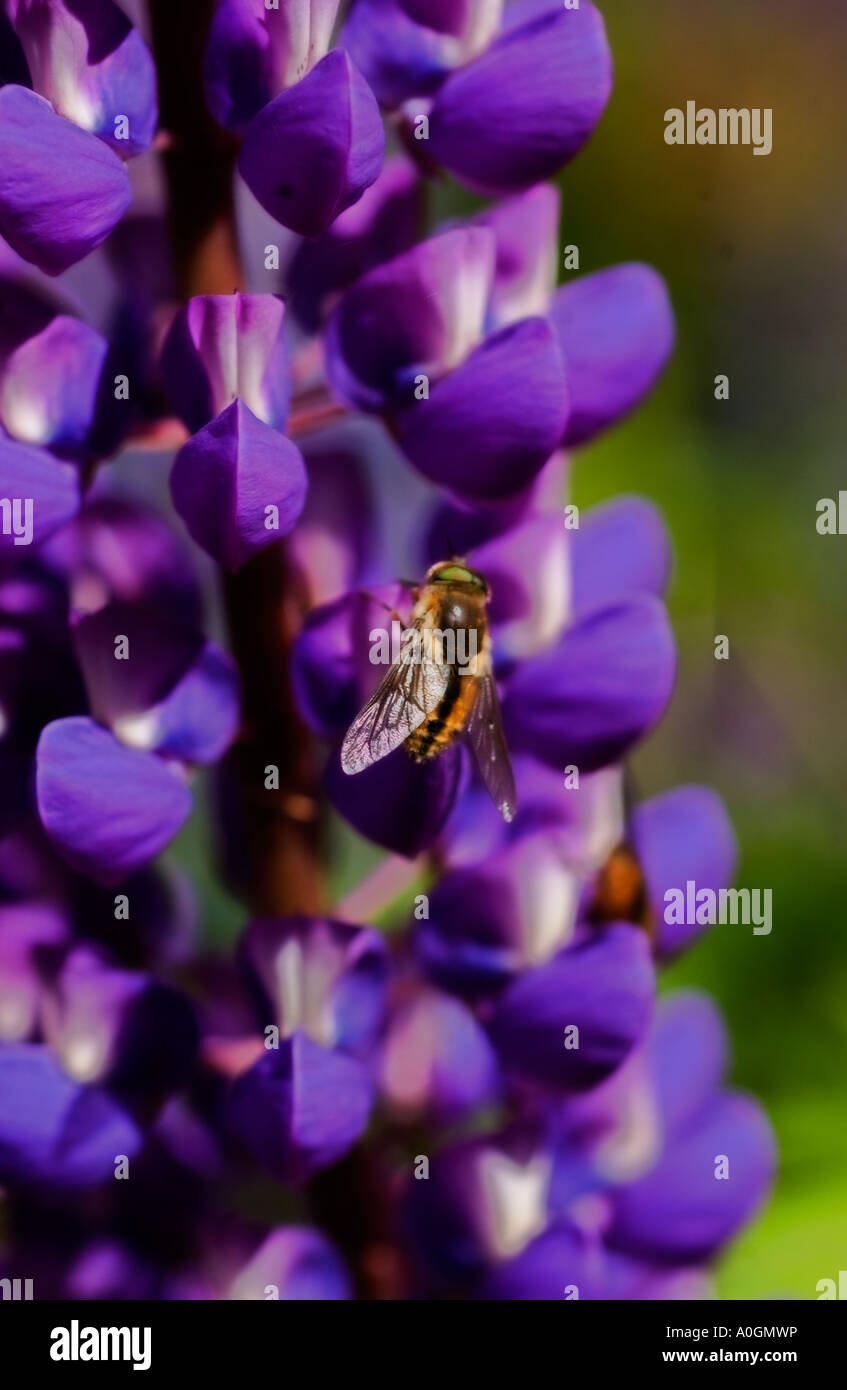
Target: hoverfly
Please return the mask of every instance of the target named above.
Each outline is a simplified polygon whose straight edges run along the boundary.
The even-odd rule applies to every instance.
[[[400,654],[345,735],[340,762],[345,773],[357,774],[394,751],[402,742],[415,762],[424,763],[444,752],[462,733],[472,748],[486,788],[505,821],[512,821],[517,807],[513,770],[504,738],[498,698],[492,670],[491,647],[486,608],[491,593],[486,580],[459,558],[431,566],[420,589],[413,591],[416,601]]]

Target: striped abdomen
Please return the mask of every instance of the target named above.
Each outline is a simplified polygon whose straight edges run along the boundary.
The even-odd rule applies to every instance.
[[[453,743],[465,726],[477,691],[477,679],[472,676],[460,676],[457,671],[453,671],[444,695],[439,704],[417,729],[405,741],[405,747],[415,761],[424,762],[438,755]]]

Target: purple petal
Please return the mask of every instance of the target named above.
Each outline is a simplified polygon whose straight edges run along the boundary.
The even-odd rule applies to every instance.
[[[271,1288],[280,1301],[345,1301],[353,1296],[348,1274],[338,1253],[322,1234],[309,1228],[292,1226],[273,1229],[231,1284],[229,1298],[238,1301],[265,1300]]]
[[[57,115],[47,101],[24,88],[13,85],[0,89],[0,139],[4,152],[0,172],[0,233],[18,254],[48,274],[56,275],[72,266],[104,241],[130,204],[131,188],[126,172],[118,157],[100,140]]]
[[[548,958],[572,936],[578,894],[573,872],[552,840],[540,834],[503,846],[479,864],[458,868],[444,874],[430,892],[429,916],[418,928],[416,952],[430,975],[445,989],[469,997],[494,993],[521,969]]]
[[[158,118],[155,69],[149,49],[114,0],[42,0],[37,5],[28,0],[10,0],[10,16],[27,57],[34,90],[52,104],[58,114],[102,139],[125,159],[148,149],[154,137]]]
[[[281,1042],[278,1050],[269,1052],[235,1082],[230,1099],[230,1120],[234,1131],[251,1154],[283,1182],[299,1182],[337,1161],[354,1145],[366,1127],[372,1103],[372,1089],[365,1067],[349,1055],[320,1047],[300,1032]]]
[[[592,873],[620,842],[624,832],[623,812],[619,770],[612,768],[584,777],[578,787],[568,787],[564,796],[562,770],[551,768],[524,754],[516,754],[513,760],[519,796],[518,814],[510,824],[505,824],[479,781],[464,788],[445,837],[446,865],[456,867],[472,866],[493,855],[498,855],[506,846],[531,836],[542,835],[551,855],[556,853],[562,863],[581,880]]]
[[[359,774],[349,775],[342,771],[337,753],[330,759],[326,776],[328,794],[336,810],[364,837],[399,855],[413,859],[433,843],[443,828],[455,800],[461,769],[460,752],[454,748],[424,765],[413,762],[404,748],[400,748]]]
[[[196,1032],[192,1011],[182,995],[148,976],[110,966],[96,951],[80,946],[69,954],[56,977],[44,991],[42,1014],[44,1034],[68,1074],[76,1081],[87,1083],[107,1083],[120,1089],[155,1096],[158,1092],[175,1089],[186,1081],[193,1062]]]
[[[673,313],[663,279],[646,265],[627,264],[585,276],[557,290],[550,311],[550,320],[563,349],[573,401],[564,443],[574,446],[585,442],[635,408],[655,384],[671,354],[675,333]]]
[[[354,718],[363,699],[357,679],[355,660],[354,624],[356,611],[371,608],[366,597],[345,594],[334,602],[314,609],[307,617],[295,643],[292,665],[292,676],[299,711],[312,730],[326,737],[343,734]]]
[[[679,991],[661,1000],[648,1045],[648,1058],[661,1111],[664,1134],[672,1139],[698,1118],[717,1093],[726,1070],[728,1058],[728,1043],[726,1026],[714,1001],[707,995],[692,991]]]
[[[500,327],[523,318],[547,313],[557,278],[560,202],[559,190],[550,184],[540,184],[525,193],[495,205],[477,219],[480,224],[490,227],[496,235],[497,252],[494,287],[490,305],[490,320],[493,327]]]
[[[617,1249],[661,1262],[698,1263],[710,1257],[752,1217],[771,1185],[777,1158],[772,1131],[759,1105],[751,1099],[735,1092],[721,1095],[669,1144],[659,1163],[646,1176],[620,1191],[615,1200],[614,1217],[606,1239]],[[718,1178],[723,1158],[727,1161],[728,1177]]]
[[[399,443],[415,466],[429,479],[467,497],[500,499],[526,487],[549,459],[561,437],[567,416],[567,388],[561,356],[548,323],[536,317],[504,328],[483,343],[464,362],[434,387],[430,397],[404,411],[398,419]]]
[[[281,299],[266,294],[203,295],[194,298],[176,316],[162,350],[162,376],[177,412],[191,431],[198,431],[239,398],[261,422],[283,430],[288,414],[291,390],[288,354],[283,325],[285,307]]]
[[[46,1184],[59,1188],[88,1186],[114,1179],[116,1156],[134,1157],[141,1146],[141,1136],[136,1126],[108,1093],[75,1083],[63,1072],[49,1048],[30,1044],[0,1045],[0,1176],[4,1181]]]
[[[41,982],[35,959],[36,950],[39,946],[59,944],[64,938],[68,928],[65,920],[55,908],[35,902],[0,906],[0,1039],[3,1043],[24,1041],[31,1036],[36,1022],[41,992]]]
[[[518,1135],[470,1140],[441,1151],[432,1159],[428,1181],[411,1181],[408,1203],[409,1233],[423,1258],[437,1270],[454,1277],[480,1274],[493,1260],[513,1257],[546,1227],[552,1156]]]
[[[695,882],[696,890],[709,889],[716,893],[732,884],[737,863],[737,848],[732,826],[721,798],[708,787],[686,786],[677,788],[641,804],[634,813],[632,823],[632,841],[645,875],[658,931],[657,946],[663,956],[671,955],[685,948],[707,928],[697,924],[669,924],[665,919],[666,892],[677,889],[685,894],[687,881]]]
[[[204,55],[204,86],[209,109],[221,125],[233,131],[242,131],[256,114],[276,95],[278,79],[278,39],[282,33],[283,11],[269,11],[262,0],[221,0],[212,19]],[[269,27],[272,19],[277,21],[274,28]]]
[[[169,843],[191,811],[191,796],[177,773],[156,756],[125,747],[107,731],[86,718],[74,717],[55,721],[43,730],[36,755],[36,788],[38,808],[42,824],[59,852],[75,869],[106,885],[116,884],[154,858]]]
[[[239,159],[240,174],[262,207],[277,221],[304,236],[315,237],[326,231],[336,218],[359,199],[381,172],[384,152],[384,132],[377,104],[366,82],[343,49],[330,52],[301,82],[279,95],[256,116],[248,127]]]
[[[171,491],[175,507],[195,541],[222,565],[235,572],[255,554],[278,540],[294,526],[304,504],[307,483],[305,468],[298,448],[288,439],[258,419],[244,403],[237,400],[182,447],[174,463],[171,478]]]
[[[258,994],[260,1024],[275,1022],[286,1037],[300,1029],[320,1044],[352,1052],[367,1051],[374,1044],[384,1015],[388,965],[384,942],[377,932],[328,919],[294,917],[255,920],[247,927],[240,946],[241,957]]]
[[[495,657],[523,657],[534,653],[561,636],[570,615],[570,571],[567,538],[560,513],[547,513],[539,516],[532,514],[504,534],[470,549],[469,560],[485,576],[490,588],[489,620],[495,630]]]
[[[579,1301],[615,1298],[614,1256],[609,1256],[595,1238],[568,1223],[557,1223],[534,1240],[517,1256],[496,1266],[485,1279],[475,1295],[480,1301],[560,1301],[568,1297],[567,1289],[576,1289]]]
[[[388,608],[394,607],[399,599],[398,586],[389,586],[372,595],[363,591],[346,594],[334,601],[314,609],[307,618],[295,642],[292,667],[293,683],[300,713],[312,729],[327,738],[343,734],[374,690],[382,673],[382,667],[370,663],[370,632],[390,630],[392,619],[380,601],[383,595]]]
[[[462,35],[473,16],[475,11],[480,8],[480,0],[398,0],[400,7],[418,24],[439,32],[458,37]],[[487,3],[491,9],[491,0],[483,0],[483,4]]]
[[[618,760],[632,745],[647,734],[659,720],[669,701],[675,675],[675,653],[673,639],[663,604],[651,596],[638,595],[583,616],[552,649],[521,664],[510,681],[504,707],[507,731],[515,749],[530,752],[548,765],[561,768],[574,764],[582,772],[592,771]]]
[[[73,610],[92,613],[113,599],[129,604],[148,604],[190,627],[198,627],[201,615],[198,584],[180,539],[159,514],[137,499],[103,496],[90,498],[72,523],[50,540],[45,555],[67,577]]]
[[[424,189],[415,166],[404,157],[397,156],[387,160],[379,176],[358,202],[339,216],[322,238],[301,242],[286,276],[288,301],[294,314],[308,332],[317,332],[332,307],[333,297],[345,290],[369,270],[406,251],[414,245],[423,222]]]
[[[415,377],[423,373],[433,380],[459,364],[482,338],[485,313],[492,281],[495,249],[493,234],[486,228],[463,228],[439,235],[365,275],[342,299],[328,326],[325,347],[329,383],[342,400],[358,409],[377,412],[390,404],[407,405],[414,394]]]
[[[240,714],[238,673],[232,660],[213,643],[204,643],[197,630],[168,622],[157,609],[112,605],[74,623],[75,646],[85,677],[92,713],[127,745],[188,763],[215,763],[227,749],[237,730]],[[128,639],[129,660],[115,661],[115,639],[119,635]]]
[[[550,962],[520,975],[507,989],[496,1010],[490,1031],[503,1063],[536,1080],[575,1091],[594,1086],[615,1070],[644,1035],[651,1017],[655,986],[648,938],[642,930],[622,923],[605,928],[600,934],[564,949]]]
[[[280,91],[300,81],[327,52],[340,0],[288,0],[280,6],[269,8],[263,0],[221,0],[210,27],[204,59],[204,76],[207,101],[216,119],[228,129],[239,131]]]
[[[39,545],[76,514],[80,503],[79,477],[75,467],[57,460],[47,452],[0,436],[0,496],[9,504],[3,506],[0,552],[18,553],[18,548]]]
[[[23,343],[7,359],[0,378],[0,420],[9,434],[24,443],[43,446],[63,457],[81,461],[107,456],[115,450],[121,432],[120,405],[115,399],[109,344],[98,332],[76,319],[59,314],[40,332]]]
[[[130,732],[136,732],[142,741],[138,746],[148,747],[162,756],[194,764],[210,764],[218,761],[233,741],[240,721],[240,697],[238,672],[233,660],[213,643],[208,642],[194,663],[163,701],[149,710],[133,728],[123,721],[118,731],[124,742],[135,743]]]
[[[496,1058],[486,1035],[470,1011],[458,1001],[428,989],[398,1011],[392,1020],[384,1047],[381,1066],[382,1090],[385,1098],[404,1119],[428,1117],[441,1126],[452,1124],[480,1106],[493,1102],[499,1091],[499,1073]]]
[[[80,1253],[67,1272],[63,1296],[69,1299],[96,1299],[147,1300],[159,1297],[157,1274],[152,1265],[132,1252],[125,1245],[107,1237],[95,1238]]]
[[[368,471],[368,451],[366,445],[327,438],[321,431],[303,441],[303,454],[308,476],[308,490],[305,507],[289,543],[290,552],[305,577],[307,590],[313,602],[319,604],[335,599],[355,586],[366,572],[377,552],[377,496]]]
[[[74,645],[86,684],[91,711],[97,721],[112,728],[124,717],[143,713],[164,699],[199,657],[203,645],[202,638],[196,631],[168,621],[158,609],[152,607],[110,604],[76,621],[73,627]],[[125,639],[127,656],[118,659],[119,639]]]
[[[401,106],[407,98],[427,96],[437,90],[450,69],[452,56],[449,38],[417,23],[392,0],[359,0],[350,11],[339,40],[349,52],[382,106],[391,109]]]
[[[577,1097],[570,1096],[566,1110],[560,1112],[566,1154],[573,1146],[587,1156],[604,1182],[628,1183],[639,1179],[652,1169],[666,1145],[673,1143],[711,1107],[721,1086],[727,1060],[726,1028],[714,1003],[708,996],[686,990],[660,1000],[648,1038],[606,1082]]]
[[[580,150],[598,123],[610,95],[612,78],[611,59],[601,16],[587,0],[583,0],[578,10],[554,9],[502,34],[478,57],[449,76],[437,94],[430,115],[429,155],[472,189],[491,194],[517,193],[554,174]]]
[[[653,504],[640,496],[616,498],[590,510],[583,515],[578,529],[571,533],[574,612],[577,616],[635,593],[653,594],[660,598],[666,590],[672,563],[670,539],[660,512]]]

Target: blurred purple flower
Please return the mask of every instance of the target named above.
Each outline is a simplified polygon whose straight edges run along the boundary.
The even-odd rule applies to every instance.
[[[232,1282],[229,1297],[236,1300],[264,1300],[270,1297],[284,1301],[336,1301],[349,1299],[352,1295],[349,1278],[340,1258],[330,1243],[317,1231],[300,1227],[281,1227],[273,1230]]]
[[[6,359],[0,372],[0,421],[8,434],[24,443],[45,447],[60,457],[82,462],[107,456],[115,450],[121,434],[121,404],[115,399],[115,365],[108,342],[86,323],[63,315],[56,315],[42,331],[25,340]]]
[[[259,1162],[284,1182],[300,1182],[341,1158],[361,1136],[368,1122],[373,1096],[372,1086],[365,1066],[346,1053],[319,1046],[302,1032],[280,1041],[278,1050],[269,1051],[234,1083],[229,1103],[229,1117],[232,1131]]]
[[[141,1133],[125,1111],[107,1091],[73,1082],[63,1071],[47,1046],[27,1043],[0,1045],[0,1177],[6,1184],[46,1184],[55,1188],[77,1188],[114,1179],[116,1157],[123,1155],[131,1159],[140,1147]]]

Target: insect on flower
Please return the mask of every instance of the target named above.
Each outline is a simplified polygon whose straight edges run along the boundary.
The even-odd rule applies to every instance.
[[[411,623],[404,636],[401,652],[346,734],[340,755],[343,771],[355,775],[389,754],[403,742],[414,761],[425,762],[445,751],[463,733],[474,752],[485,786],[505,821],[512,821],[517,807],[513,770],[505,742],[491,660],[491,643],[486,612],[490,592],[486,580],[459,558],[433,565],[416,597]]]

